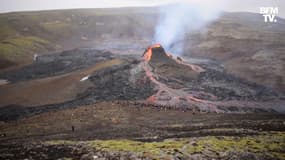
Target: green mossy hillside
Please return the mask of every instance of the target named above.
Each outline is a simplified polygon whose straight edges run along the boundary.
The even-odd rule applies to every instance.
[[[114,152],[129,152],[133,153],[151,155],[152,158],[159,158],[157,159],[168,157],[176,153],[178,153],[187,156],[197,154],[202,154],[203,156],[217,158],[221,157],[224,153],[252,153],[258,156],[262,156],[263,155],[277,159],[285,159],[285,132],[277,132],[273,133],[263,133],[260,135],[239,137],[237,136],[221,136],[217,137],[213,136],[209,136],[196,138],[191,138],[169,139],[163,141],[155,142],[144,142],[129,140],[97,140],[80,142],[82,144],[84,144],[96,150],[100,150]],[[79,142],[75,141],[48,141],[47,144],[52,145],[58,145],[62,144],[71,145],[75,145],[79,143]]]

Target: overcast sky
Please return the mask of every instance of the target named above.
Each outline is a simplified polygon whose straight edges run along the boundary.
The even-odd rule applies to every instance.
[[[0,0],[0,12],[22,11],[41,10],[59,9],[82,8],[103,8],[118,7],[141,6],[152,6],[172,2],[177,0],[161,0],[157,1],[153,0]],[[285,17],[285,0],[183,0],[188,1],[203,4],[201,5],[206,5],[218,7],[226,11],[242,11],[259,12],[259,7],[278,7],[279,12],[278,16]]]

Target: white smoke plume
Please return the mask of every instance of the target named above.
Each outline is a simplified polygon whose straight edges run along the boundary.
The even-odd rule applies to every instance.
[[[154,43],[158,43],[162,44],[165,49],[169,52],[176,54],[182,54],[184,44],[183,44],[186,34],[190,32],[201,28],[206,26],[210,22],[218,18],[221,12],[217,7],[213,6],[209,6],[208,4],[199,2],[200,1],[179,1],[160,6],[160,13],[158,23],[155,29]],[[175,47],[172,46],[175,44]]]

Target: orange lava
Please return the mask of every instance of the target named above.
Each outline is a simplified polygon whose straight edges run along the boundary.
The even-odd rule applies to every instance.
[[[148,48],[144,54],[143,56],[146,61],[150,61],[152,54],[152,49],[154,48],[158,48],[162,46],[159,44],[155,44],[153,45],[152,45],[149,47]]]
[[[187,103],[188,105],[195,104],[206,107],[211,107],[212,111],[216,109],[215,105],[211,102],[209,101],[196,98],[191,94],[188,93],[182,90],[177,90],[170,88],[166,85],[162,83],[157,80],[155,75],[151,70],[148,65],[148,63],[151,59],[152,55],[152,49],[161,47],[161,45],[159,44],[155,44],[149,47],[148,47],[143,56],[144,60],[145,60],[142,65],[147,77],[154,83],[157,85],[158,91],[153,95],[147,98],[146,101],[149,104],[164,104],[166,103],[176,105],[176,104],[180,104]],[[184,65],[197,72],[204,72],[205,70],[199,66],[198,65],[188,64],[173,58],[173,57],[170,53],[166,53],[168,57],[172,58],[174,60],[178,63],[182,65]],[[159,99],[159,97],[161,97],[162,92],[166,92],[167,96],[172,97],[164,103],[164,102]]]

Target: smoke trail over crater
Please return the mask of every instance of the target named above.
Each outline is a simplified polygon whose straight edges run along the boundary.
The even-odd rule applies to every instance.
[[[182,54],[183,51],[184,41],[186,34],[203,27],[210,22],[218,18],[220,11],[216,8],[211,8],[206,5],[195,3],[186,2],[178,2],[165,5],[160,7],[160,13],[158,23],[155,29],[155,33],[154,42],[162,44],[167,51],[176,54]],[[175,45],[175,47],[171,46]]]

